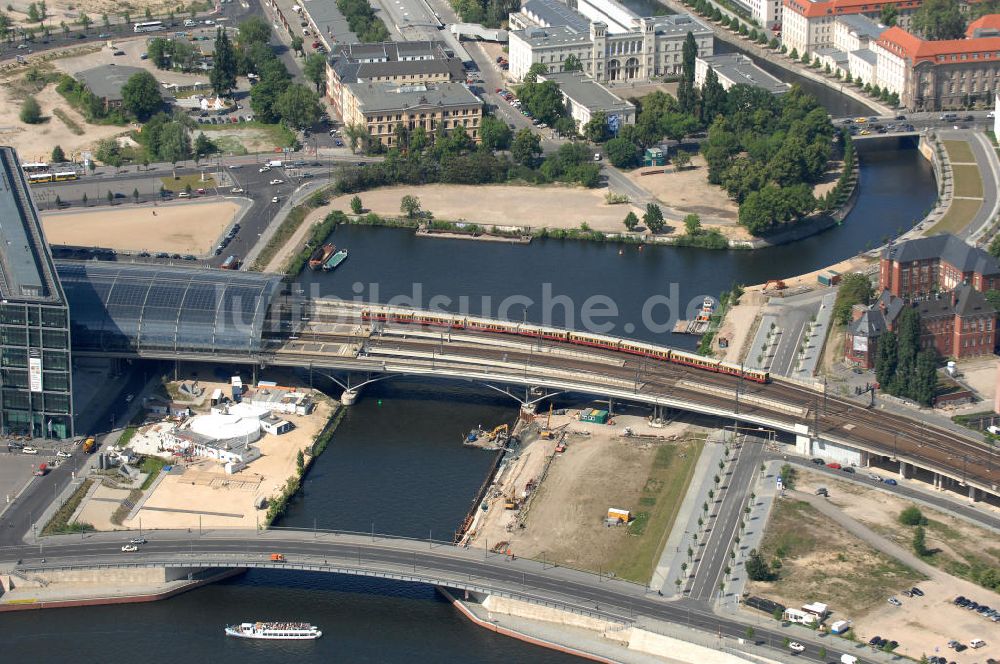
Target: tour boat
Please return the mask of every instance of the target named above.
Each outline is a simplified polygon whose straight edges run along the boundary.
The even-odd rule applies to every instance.
[[[326,261],[334,254],[336,249],[333,244],[324,244],[312,253],[308,262],[309,268],[315,270],[321,268]]]
[[[342,263],[348,256],[348,252],[345,250],[338,250],[327,259],[322,268],[325,271],[332,271]]]
[[[307,623],[285,622],[258,622],[252,623],[247,622],[237,625],[225,627],[225,633],[230,636],[242,638],[280,640],[292,640],[315,639],[321,637],[322,633],[317,627]]]

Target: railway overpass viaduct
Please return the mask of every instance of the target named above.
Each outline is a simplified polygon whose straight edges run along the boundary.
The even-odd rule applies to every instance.
[[[351,403],[366,384],[392,376],[415,376],[474,381],[509,395],[528,406],[552,392],[573,392],[702,414],[792,436],[799,453],[831,457],[850,451],[857,464],[895,464],[901,476],[918,476],[938,488],[960,491],[975,499],[1000,500],[1000,454],[967,434],[877,406],[871,407],[827,393],[823,385],[778,378],[763,384],[729,375],[617,350],[576,344],[565,338],[566,330],[544,328],[546,338],[534,338],[497,332],[366,321],[360,316],[365,304],[305,297],[281,289],[280,278],[275,275],[56,262],[71,310],[74,355],[241,364],[255,369],[270,366],[296,367],[329,376],[344,388],[343,402]]]
[[[722,638],[732,645],[745,636],[747,624],[754,624],[755,640],[781,648],[787,634],[760,625],[714,614],[706,604],[690,600],[668,601],[645,586],[602,575],[553,565],[542,560],[531,560],[429,540],[418,540],[364,533],[280,529],[265,531],[156,531],[145,533],[150,540],[135,553],[122,553],[121,545],[138,532],[104,533],[43,538],[39,544],[0,549],[0,561],[11,561],[16,581],[55,583],[96,573],[97,579],[106,580],[109,572],[156,568],[168,569],[173,578],[184,578],[188,571],[231,568],[258,568],[355,575],[426,584],[483,595],[506,597],[606,621],[621,630],[633,627],[655,631],[657,622],[668,622]],[[808,661],[827,661],[818,658],[818,645],[826,646],[830,657],[837,644],[818,642],[801,657]],[[281,552],[286,561],[274,562],[270,556]],[[810,644],[810,636],[795,637]]]

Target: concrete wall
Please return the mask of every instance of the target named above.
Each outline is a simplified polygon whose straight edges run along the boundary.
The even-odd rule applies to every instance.
[[[746,659],[674,638],[650,632],[633,627],[628,644],[629,649],[647,653],[660,657],[668,658],[672,661],[691,662],[713,662],[713,664],[745,664]]]
[[[43,579],[52,584],[92,585],[135,584],[156,584],[186,579],[189,573],[198,573],[202,568],[134,568],[131,569],[58,570],[30,573],[29,577]],[[13,585],[18,585],[16,577]]]
[[[812,453],[813,455],[827,460],[837,462],[843,465],[849,465],[862,466],[861,451],[839,446],[820,439],[813,442]]]
[[[620,630],[620,624],[549,607],[542,606],[518,600],[490,595],[482,604],[489,612],[548,622],[600,632],[607,638],[620,641],[627,640],[629,630]]]

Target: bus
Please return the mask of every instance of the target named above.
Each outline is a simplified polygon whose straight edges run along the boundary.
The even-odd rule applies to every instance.
[[[35,174],[31,174],[27,176],[29,184],[34,184],[52,182],[53,180],[53,175],[50,173],[37,173]]]
[[[163,30],[164,28],[162,21],[149,21],[134,24],[133,31],[136,33],[149,32]]]
[[[74,171],[64,171],[60,172],[56,172],[54,175],[54,181],[64,181],[75,180],[79,178],[78,174]]]
[[[25,174],[30,174],[48,171],[49,167],[49,164],[42,162],[33,162],[29,163],[25,163],[21,164],[22,170]]]

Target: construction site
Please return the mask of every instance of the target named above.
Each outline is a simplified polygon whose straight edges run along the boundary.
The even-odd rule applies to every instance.
[[[648,581],[678,510],[701,445],[693,425],[680,421],[655,420],[636,414],[613,414],[604,408],[552,409],[536,414],[523,414],[509,433],[505,425],[481,435],[471,432],[464,443],[499,452],[494,473],[487,479],[458,537],[458,542],[507,555],[549,560],[558,564]]]

